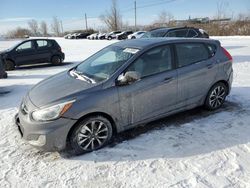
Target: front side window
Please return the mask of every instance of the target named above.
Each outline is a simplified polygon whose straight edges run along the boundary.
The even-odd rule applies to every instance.
[[[182,67],[188,65],[205,60],[209,58],[209,54],[207,49],[204,44],[200,43],[183,43],[181,44],[176,44],[176,49],[178,61],[178,67]]]
[[[140,50],[133,48],[124,48],[116,46],[110,46],[105,48],[98,52],[94,55],[83,62],[76,67],[76,71],[98,82],[108,79],[115,71],[127,61],[135,54]]]
[[[15,49],[18,51],[24,50],[28,50],[32,49],[32,43],[33,42],[30,41],[26,42],[22,44]]]
[[[159,47],[152,49],[145,53],[141,56],[133,63],[128,67],[127,71],[135,71],[141,74],[141,78],[148,76],[166,71],[172,69],[171,53],[171,49],[170,46],[162,46],[160,47]]]

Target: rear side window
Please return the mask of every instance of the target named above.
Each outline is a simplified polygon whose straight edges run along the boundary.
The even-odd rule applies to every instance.
[[[189,30],[183,29],[179,30],[169,31],[166,36],[167,37],[186,37],[187,35],[187,31]]]
[[[209,53],[206,47],[203,43],[182,43],[180,44],[175,44],[176,48],[178,63],[178,67],[181,67],[189,65],[200,61],[205,60],[209,58]]]
[[[212,44],[206,44],[210,54],[210,57],[213,57],[215,54],[217,49],[216,45]]]
[[[188,33],[187,37],[192,38],[198,36],[197,32],[192,29],[190,29]]]
[[[50,41],[44,40],[38,40],[36,41],[37,43],[38,48],[49,47],[53,46],[52,45]]]

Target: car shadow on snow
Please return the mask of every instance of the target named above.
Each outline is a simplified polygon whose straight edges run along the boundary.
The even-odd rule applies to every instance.
[[[248,47],[249,46],[222,46],[224,47],[228,50],[236,49]]]
[[[178,158],[198,155],[212,152],[250,142],[250,127],[248,125],[250,113],[249,107],[244,106],[243,102],[238,100],[245,100],[237,97],[238,93],[235,94],[230,96],[223,106],[223,107],[215,111],[208,111],[200,107],[161,119],[147,124],[147,125],[135,128],[116,135],[111,144],[104,148],[90,153],[75,157],[65,152],[60,153],[61,157],[71,160],[93,161],[97,162],[112,161],[123,161],[140,160],[160,158]],[[250,93],[250,88],[246,87],[240,88],[232,88],[236,90],[240,89],[241,92]]]

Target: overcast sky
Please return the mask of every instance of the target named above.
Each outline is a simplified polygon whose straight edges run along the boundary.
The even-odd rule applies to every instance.
[[[28,27],[27,22],[32,19],[36,19],[39,22],[43,20],[50,24],[53,16],[57,16],[63,23],[64,30],[81,29],[85,29],[84,14],[86,13],[88,17],[88,26],[97,29],[104,26],[99,19],[100,15],[110,8],[111,0],[32,0],[0,0],[0,34],[5,34],[10,30],[18,26],[23,27]],[[198,17],[212,17],[216,15],[217,7],[218,2],[224,1],[225,6],[228,16],[237,15],[240,13],[250,14],[250,0],[206,0],[208,1],[200,0],[136,0],[138,9],[137,12],[138,24],[151,24],[163,10],[172,14],[175,19],[188,19],[189,15],[191,18]],[[118,4],[124,21],[132,25],[134,21],[134,0],[118,0]]]

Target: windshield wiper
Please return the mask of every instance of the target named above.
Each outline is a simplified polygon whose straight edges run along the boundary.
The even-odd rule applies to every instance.
[[[96,82],[92,79],[88,77],[81,72],[76,70],[77,69],[74,69],[70,71],[71,75],[80,80],[82,80],[86,81],[90,83],[94,83]]]

